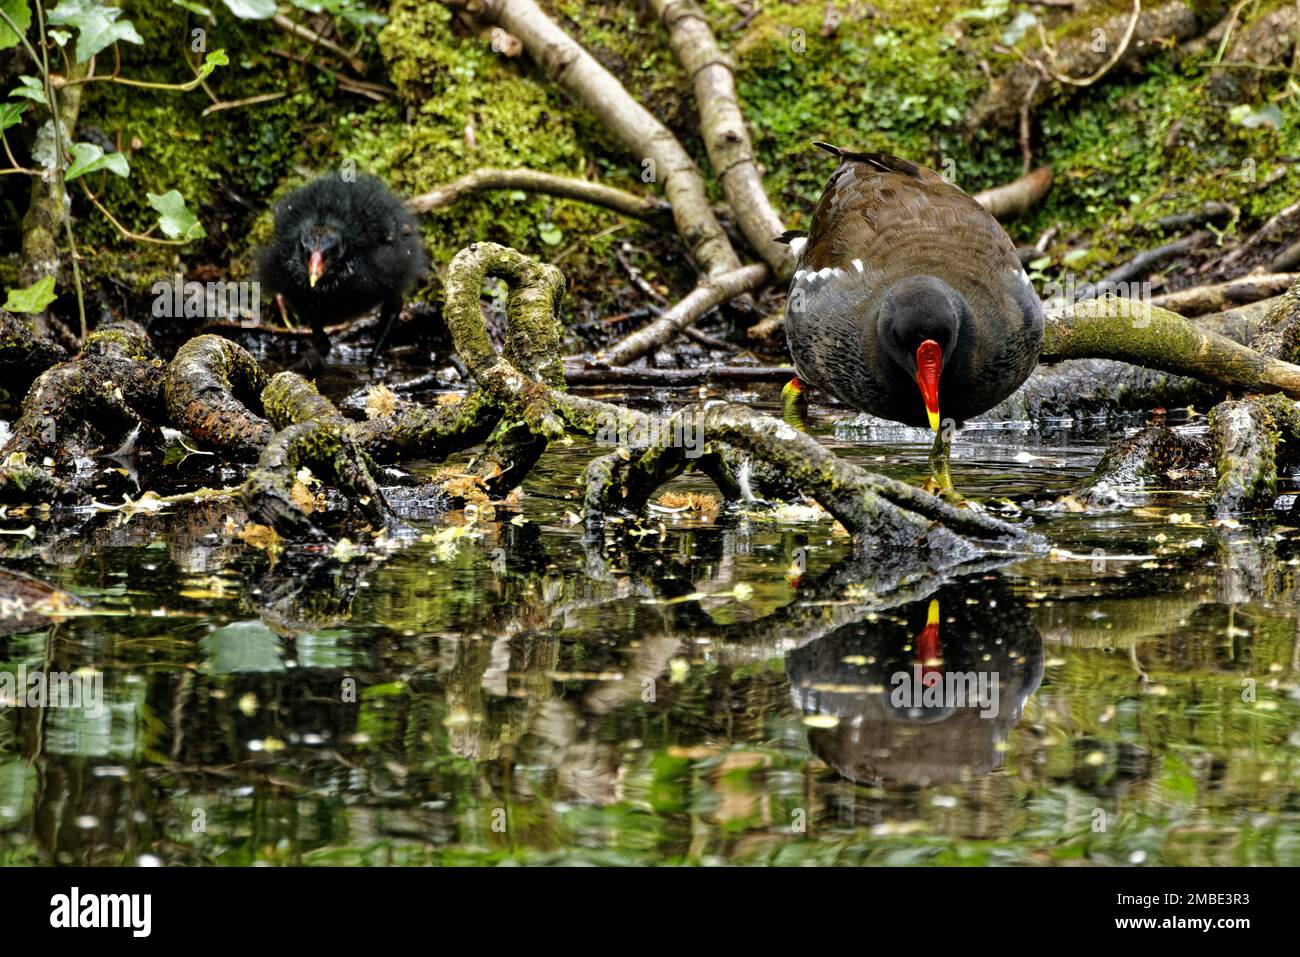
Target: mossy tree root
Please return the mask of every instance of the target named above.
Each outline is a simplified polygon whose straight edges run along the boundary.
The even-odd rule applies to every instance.
[[[1244,391],[1259,392],[1281,392],[1293,398],[1300,398],[1300,367],[1267,355],[1193,324],[1175,313],[1137,300],[1108,295],[1048,315],[1040,361],[1051,362],[1069,359],[1115,359]]]
[[[255,460],[273,435],[272,425],[259,413],[262,405],[261,394],[267,383],[267,376],[250,353],[235,343],[219,336],[208,334],[193,338],[180,347],[168,368],[165,381],[166,402],[171,421],[203,445],[240,460]]]
[[[315,495],[299,476],[305,466],[316,478],[339,489],[375,529],[393,524],[396,519],[371,474],[371,462],[356,442],[351,421],[341,416],[332,404],[319,394],[313,385],[295,373],[283,372],[272,378],[262,393],[262,404],[272,425],[280,428],[270,439],[240,492],[251,516],[290,538],[324,537],[312,515],[318,510]]]
[[[0,452],[10,468],[51,469],[48,483],[31,473],[13,474],[3,480],[5,489],[25,495],[34,490],[71,490],[91,478],[77,463],[97,454],[115,450],[137,427],[163,419],[161,392],[164,370],[144,329],[132,322],[109,323],[90,335],[80,356],[47,369],[34,381],[25,398],[11,437]],[[43,464],[48,457],[54,465]]]
[[[554,439],[568,431],[615,445],[618,436],[639,435],[666,437],[623,467],[608,455],[599,459],[588,474],[588,511],[597,511],[617,498],[640,505],[654,488],[686,467],[688,443],[671,440],[690,435],[692,452],[718,454],[726,446],[774,469],[840,520],[865,550],[920,546],[949,558],[967,557],[983,548],[1037,546],[1042,540],[1020,528],[981,513],[956,508],[921,491],[865,471],[837,458],[812,438],[783,423],[730,403],[712,402],[687,407],[664,421],[632,409],[569,394],[520,370],[509,356],[526,356],[534,369],[558,369],[557,342],[552,340],[555,304],[563,288],[562,276],[508,248],[482,242],[461,251],[447,268],[444,316],[461,357],[490,400],[519,416],[537,435]],[[510,325],[505,356],[497,353],[489,338],[480,307],[481,286],[488,274],[505,278],[511,287]],[[735,490],[732,467],[717,470],[730,492]],[[624,495],[621,481],[629,477],[633,487]]]

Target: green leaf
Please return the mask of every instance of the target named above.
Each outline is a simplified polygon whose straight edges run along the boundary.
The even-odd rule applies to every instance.
[[[53,276],[46,276],[27,288],[10,290],[3,308],[14,313],[36,313],[44,311],[55,299]]]
[[[61,48],[65,47],[72,36],[71,32],[60,30],[50,30],[47,35]]]
[[[0,7],[24,34],[31,23],[31,10],[26,0],[0,0]],[[16,45],[21,38],[0,18],[0,49],[8,48]]]
[[[78,62],[86,62],[105,48],[120,40],[142,45],[143,41],[130,20],[119,20],[122,11],[115,7],[104,6],[93,0],[60,0],[59,4],[49,14],[50,24],[71,26],[78,31],[76,58]]]
[[[23,97],[34,101],[43,105],[47,105],[43,83],[40,79],[30,76],[20,76],[18,79],[21,86],[10,91],[7,95],[9,99]]]
[[[172,0],[173,4],[201,16],[210,18],[212,16],[211,9],[198,3],[192,2],[189,0]]]
[[[175,189],[160,195],[151,193],[146,194],[149,205],[160,214],[159,225],[163,232],[168,238],[188,240],[199,239],[206,237],[206,232],[195,216],[186,206],[183,196]]]
[[[226,7],[236,16],[242,19],[262,20],[274,16],[277,11],[277,5],[276,0],[223,0]]]
[[[73,162],[64,175],[65,182],[91,172],[106,169],[124,178],[129,176],[129,166],[125,156],[120,152],[105,153],[99,146],[90,143],[81,142],[70,145],[69,150],[73,157]]]
[[[224,50],[225,49],[218,49],[207,54],[198,74],[200,78],[206,78],[219,66],[225,66],[229,64],[229,59]]]
[[[557,245],[563,240],[563,232],[556,225],[549,223],[542,223],[539,227],[539,236],[544,243],[551,246]]]
[[[0,105],[0,131],[7,129],[19,123],[25,108],[25,103],[3,102]]]

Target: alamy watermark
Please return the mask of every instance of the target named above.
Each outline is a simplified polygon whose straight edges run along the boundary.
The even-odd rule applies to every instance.
[[[895,672],[890,679],[890,702],[897,709],[915,709],[980,708],[980,718],[995,718],[999,711],[999,692],[1000,676],[998,672],[946,671],[926,668],[917,663],[910,671]]]
[[[151,288],[154,298],[151,314],[156,318],[251,319],[260,321],[261,290],[259,282],[212,281],[208,282],[184,281],[183,276],[177,273],[170,281],[162,280],[155,282]]]
[[[688,409],[668,417],[656,416],[631,416],[615,413],[602,413],[597,417],[595,439],[596,444],[641,450],[655,448],[681,448],[688,459],[699,458],[704,452],[704,419],[702,413]]]
[[[95,716],[102,715],[105,709],[102,671],[88,670],[73,672],[28,671],[25,665],[20,664],[15,671],[0,671],[0,708],[59,708],[82,709]]]

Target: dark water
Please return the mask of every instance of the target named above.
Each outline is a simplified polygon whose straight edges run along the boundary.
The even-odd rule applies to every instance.
[[[275,561],[232,537],[221,502],[152,514],[92,513],[56,530],[41,514],[5,515],[0,527],[37,533],[0,538],[4,567],[32,574],[85,598],[88,608],[40,630],[0,636],[0,671],[76,672],[102,682],[103,708],[0,707],[0,864],[907,863],[1300,864],[1300,652],[1296,530],[1274,522],[1209,524],[1198,493],[1135,494],[1129,508],[1106,512],[1032,511],[1059,551],[941,577],[913,576],[886,593],[873,570],[852,564],[847,541],[826,518],[786,513],[657,514],[593,544],[571,520],[589,447],[555,448],[527,483],[520,510],[471,524],[460,514],[419,524],[424,539],[392,550],[290,550]],[[967,494],[1049,503],[1087,473],[1104,446],[1104,433],[1078,428],[969,430],[958,439],[955,480]],[[832,430],[834,415],[819,418],[816,431],[844,454],[900,478],[919,479],[928,449],[921,433]],[[912,677],[913,707],[895,696],[899,674]]]

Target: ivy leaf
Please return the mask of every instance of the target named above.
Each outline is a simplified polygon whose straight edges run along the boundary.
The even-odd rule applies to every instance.
[[[47,105],[43,83],[40,79],[30,76],[20,76],[18,79],[21,86],[13,89],[7,94],[7,98],[23,97],[34,101],[43,105]]]
[[[105,48],[120,40],[142,45],[143,40],[129,20],[119,20],[122,11],[115,7],[104,6],[93,0],[60,0],[59,4],[49,13],[49,23],[70,26],[79,31],[75,57],[78,62],[86,62]]]
[[[50,30],[47,35],[61,48],[65,47],[72,36],[71,32],[60,30]]]
[[[54,276],[46,276],[27,288],[10,290],[3,308],[14,313],[36,313],[44,311],[56,298],[54,291]]]
[[[539,238],[546,244],[552,246],[558,245],[563,239],[563,231],[553,224],[548,222],[540,224],[539,229]]]
[[[219,66],[225,66],[229,64],[229,59],[223,48],[207,53],[203,63],[198,72],[199,78],[206,78]]]
[[[0,104],[0,131],[7,129],[19,123],[25,108],[25,104],[12,102],[4,102]]]
[[[201,16],[210,18],[212,16],[211,9],[198,3],[192,2],[189,0],[172,0],[173,4]]]
[[[224,4],[233,14],[241,19],[263,20],[274,16],[277,11],[277,5],[276,0],[223,0]]]
[[[69,150],[73,157],[73,161],[64,176],[65,181],[74,179],[82,175],[102,169],[106,169],[124,178],[129,176],[129,166],[125,156],[120,152],[105,153],[98,145],[84,142],[71,144]]]
[[[187,208],[183,196],[175,189],[160,195],[151,193],[146,194],[149,205],[160,214],[159,225],[163,232],[168,238],[187,240],[200,239],[206,237],[206,231],[196,217]]]
[[[0,0],[0,7],[14,22],[21,32],[25,33],[31,22],[31,10],[26,0]],[[14,46],[19,42],[20,37],[0,18],[0,50]]]

